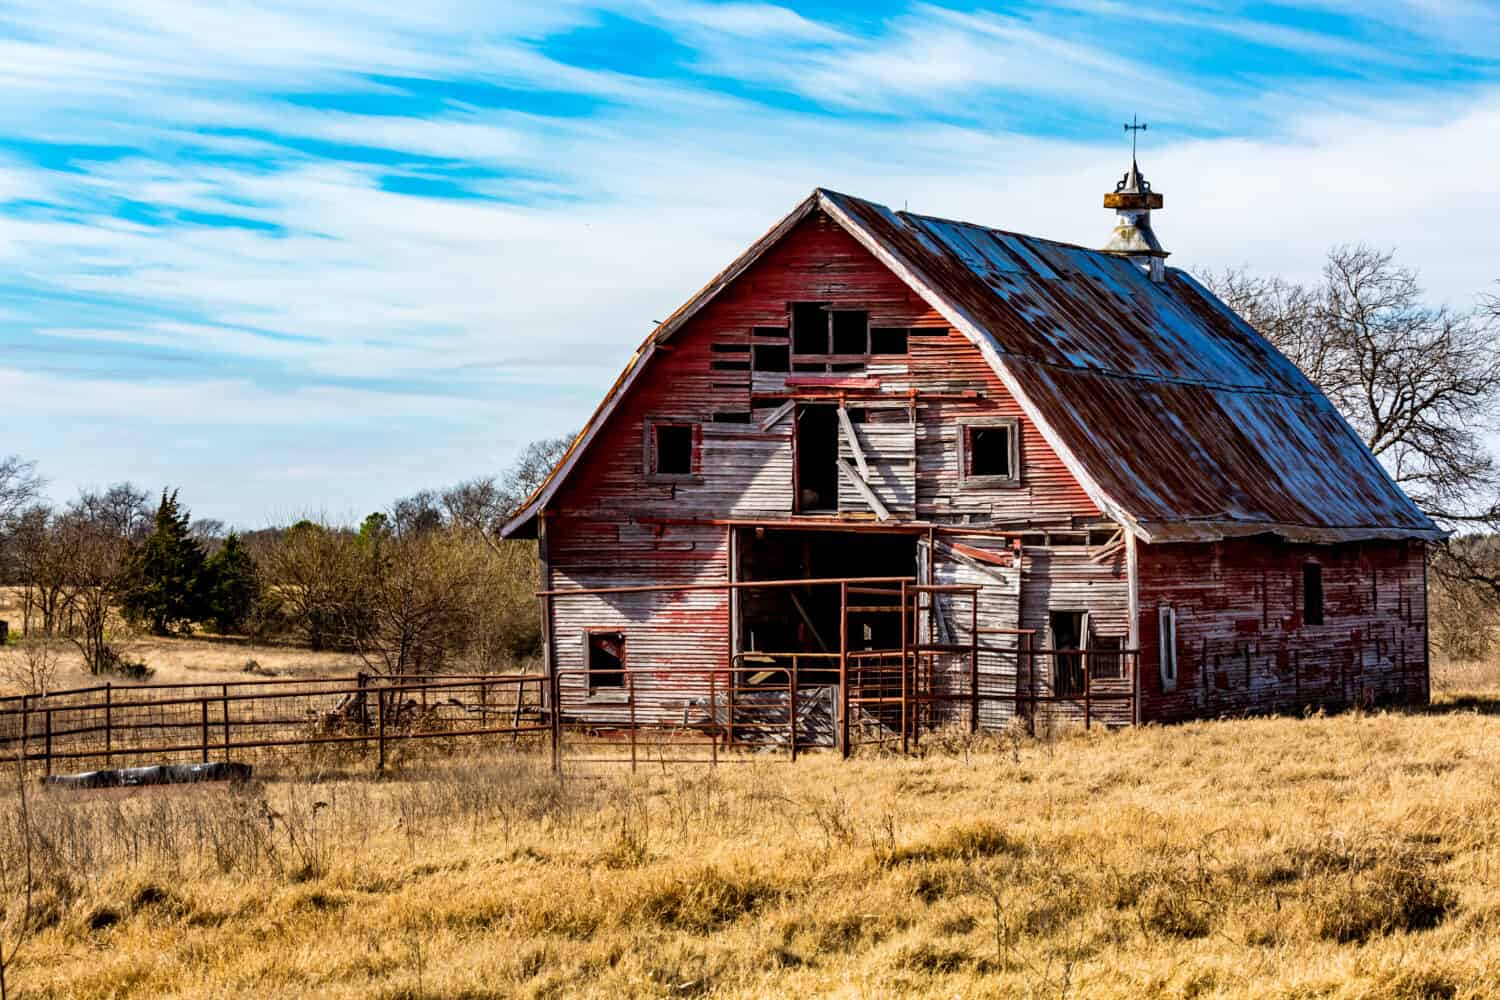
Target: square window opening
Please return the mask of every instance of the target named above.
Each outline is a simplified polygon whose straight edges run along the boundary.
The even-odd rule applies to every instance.
[[[588,632],[588,687],[590,693],[623,691],[626,687],[625,668],[625,637],[623,632]]]
[[[1322,568],[1318,563],[1304,563],[1303,568],[1303,622],[1308,625],[1324,625],[1324,602]]]
[[[786,344],[778,345],[757,344],[753,346],[752,359],[752,367],[754,371],[769,372],[787,372],[790,368],[790,349]]]
[[[693,474],[693,457],[695,430],[691,424],[654,424],[653,429],[652,472],[657,475],[669,475],[686,476]]]
[[[873,328],[870,332],[870,354],[875,355],[904,355],[908,353],[909,343],[907,330],[903,328]]]
[[[832,353],[840,355],[863,355],[869,353],[868,320],[868,312],[841,310],[831,312],[831,320],[833,343]]]
[[[1013,428],[1009,426],[971,426],[966,429],[967,439],[968,477],[985,477],[1010,478],[1014,475],[1013,462]]]
[[[792,349],[794,354],[827,355],[829,340],[829,314],[822,303],[793,303],[791,307],[792,319]]]

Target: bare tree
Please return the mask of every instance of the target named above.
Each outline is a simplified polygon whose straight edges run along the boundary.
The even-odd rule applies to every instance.
[[[322,522],[305,519],[286,529],[264,555],[264,563],[272,595],[286,621],[314,650],[347,645],[345,638],[351,625],[351,606],[358,603],[358,571],[348,531]]]
[[[528,445],[514,464],[503,476],[482,477],[462,483],[443,492],[440,501],[451,521],[479,533],[492,548],[498,549],[500,545],[499,533],[504,524],[544,482],[552,469],[566,452],[572,440],[569,436],[536,440]]]
[[[40,496],[44,483],[35,473],[35,463],[22,460],[19,456],[0,457],[0,531],[4,530],[12,519]]]
[[[489,571],[492,555],[457,529],[414,527],[373,538],[361,533],[364,584],[359,591],[364,599],[347,634],[366,663],[374,670],[394,675],[442,670],[451,656],[466,649],[474,638],[482,607],[493,592]]]
[[[97,674],[128,668],[108,643],[125,562],[133,545],[143,537],[150,522],[150,511],[146,504],[147,494],[127,484],[119,484],[101,493],[83,492],[56,521],[54,529],[64,585],[61,610],[67,617],[66,636],[78,647],[90,672]]]
[[[1500,297],[1487,297],[1476,311],[1459,312],[1426,303],[1415,272],[1396,263],[1393,253],[1357,244],[1331,249],[1320,281],[1312,287],[1236,271],[1208,275],[1208,285],[1295,363],[1325,393],[1414,502],[1441,526],[1467,531],[1500,529],[1500,466],[1486,441],[1500,417]],[[1489,549],[1449,545],[1435,551],[1431,566],[1439,576],[1488,589],[1491,600],[1500,599],[1500,565],[1476,561],[1473,554]]]
[[[27,635],[16,650],[0,650],[0,678],[19,688],[26,694],[45,695],[52,689],[60,664],[60,658],[55,641],[48,637]]]
[[[1335,247],[1329,254],[1320,283],[1312,288],[1235,271],[1209,276],[1210,286],[1306,373],[1333,402],[1417,505],[1441,524],[1500,525],[1500,471],[1484,439],[1500,412],[1500,326],[1500,305],[1491,304],[1491,312],[1460,313],[1426,304],[1415,272],[1396,263],[1392,253],[1357,245]]]

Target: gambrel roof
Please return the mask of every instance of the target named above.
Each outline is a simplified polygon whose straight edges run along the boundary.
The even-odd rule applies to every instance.
[[[1444,534],[1408,499],[1324,395],[1281,353],[1187,273],[1170,267],[1157,282],[1127,256],[901,211],[820,188],[652,333],[544,485],[506,527],[506,535],[525,529],[556,492],[629,385],[646,369],[653,352],[805,217],[821,209],[974,343],[1098,507],[1148,542],[1209,540],[1271,532],[1296,541],[1332,542],[1369,538],[1439,539]]]

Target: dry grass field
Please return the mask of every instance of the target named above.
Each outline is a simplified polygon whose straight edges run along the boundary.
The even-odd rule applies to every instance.
[[[127,660],[145,663],[153,672],[147,683],[205,683],[262,676],[308,676],[351,675],[364,667],[358,657],[348,653],[313,651],[292,645],[257,644],[234,638],[198,637],[155,637],[147,635],[131,635],[118,638],[113,645]],[[80,652],[64,639],[54,644],[59,654],[58,671],[52,687],[56,690],[100,684],[102,680],[88,673]],[[23,636],[20,602],[15,589],[0,587],[0,618],[9,622],[13,639]],[[21,654],[15,647],[0,650],[0,694],[18,693],[7,677],[7,660],[19,660]],[[116,677],[107,678],[115,684],[129,684],[134,682]]]
[[[1483,997],[1500,991],[1500,716],[1500,666],[1442,673],[1434,711],[1238,721],[972,744],[934,741],[923,758],[761,760],[718,767],[597,771],[558,782],[533,758],[483,754],[447,763],[409,763],[383,781],[361,773],[310,774],[242,787],[34,794],[43,925],[10,973],[22,996],[649,997]],[[16,858],[14,791],[10,792],[0,857]]]

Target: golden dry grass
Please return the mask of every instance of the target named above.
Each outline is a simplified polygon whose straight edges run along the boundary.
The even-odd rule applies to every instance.
[[[581,996],[1488,997],[1500,982],[1500,776],[1500,664],[1438,682],[1445,707],[1426,713],[1251,720],[968,745],[956,737],[920,759],[807,757],[793,765],[768,759],[722,767],[599,771],[557,783],[536,760],[502,755],[408,766],[386,781],[355,773],[315,775],[248,786],[39,796],[35,816],[51,850],[42,901],[47,923],[12,973],[26,995],[85,997],[225,996],[438,997]]]

